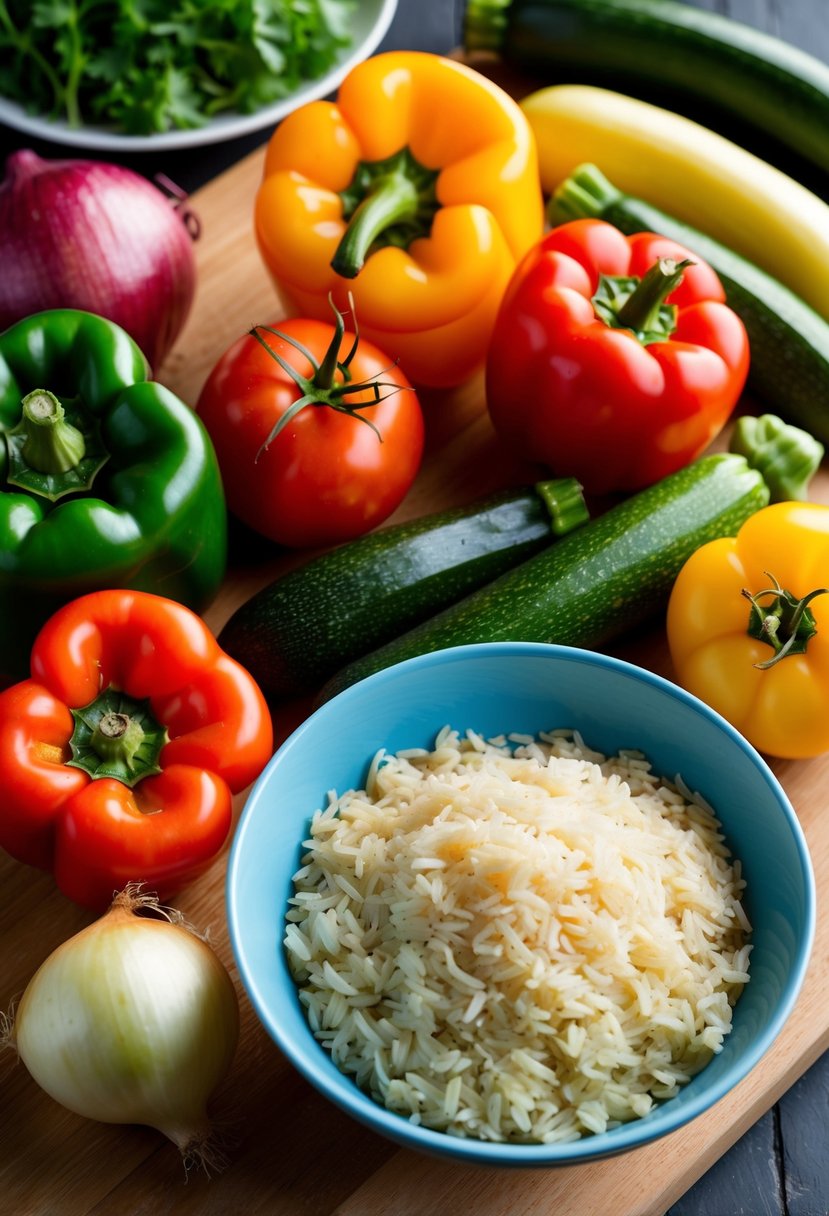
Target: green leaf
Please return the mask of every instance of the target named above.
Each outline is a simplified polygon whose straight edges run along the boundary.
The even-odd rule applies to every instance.
[[[300,84],[329,70],[340,49],[351,41],[348,26],[355,0],[33,0],[0,0],[10,22],[0,21],[0,48],[11,48],[0,69],[1,93],[43,113],[60,110],[67,96],[83,115],[135,134],[201,125],[212,113],[233,109],[248,113],[289,94]]]
[[[77,9],[74,0],[37,0],[32,4],[30,20],[32,25],[39,28],[59,29],[77,16]]]
[[[93,80],[113,83],[119,80],[127,69],[130,61],[128,52],[121,47],[114,46],[106,48],[93,57],[87,60],[85,71]]]

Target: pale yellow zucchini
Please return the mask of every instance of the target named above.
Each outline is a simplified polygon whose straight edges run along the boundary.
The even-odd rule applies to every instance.
[[[732,142],[683,117],[627,96],[590,86],[560,85],[534,92],[521,103],[537,139],[542,185],[550,193],[571,171],[584,162],[594,162],[623,192],[638,196],[718,240],[776,277],[829,321],[829,207],[809,190]]]

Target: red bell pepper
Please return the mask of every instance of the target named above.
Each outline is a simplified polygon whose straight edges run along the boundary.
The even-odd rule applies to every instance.
[[[645,232],[628,238],[605,221],[577,220],[552,230],[519,264],[504,297],[489,352],[486,383],[488,408],[495,428],[526,457],[545,464],[557,474],[576,476],[589,492],[632,491],[651,484],[695,459],[724,426],[743,389],[749,362],[748,340],[742,322],[726,304],[721,282],[709,266],[673,241]]]
[[[262,694],[250,674],[221,650],[203,621],[182,605],[152,594],[111,589],[84,596],[61,608],[42,628],[32,650],[31,677],[0,694],[0,768],[4,784],[0,800],[0,845],[18,860],[52,871],[59,887],[72,900],[96,910],[129,881],[146,882],[164,899],[207,866],[227,838],[232,820],[232,796],[256,778],[272,752],[272,722]]]

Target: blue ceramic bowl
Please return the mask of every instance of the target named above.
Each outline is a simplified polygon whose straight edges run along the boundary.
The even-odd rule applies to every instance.
[[[814,880],[805,840],[793,810],[776,778],[756,751],[732,727],[700,701],[658,676],[613,658],[572,648],[520,643],[496,643],[450,649],[410,660],[365,679],[322,706],[280,748],[254,787],[237,830],[229,864],[227,895],[230,933],[242,980],[260,1019],[279,1047],[313,1085],[352,1116],[404,1146],[466,1162],[524,1167],[572,1164],[632,1149],[671,1132],[712,1106],[756,1065],[784,1025],[801,986],[812,943],[815,918]],[[678,774],[714,806],[734,855],[741,859],[747,884],[745,904],[754,929],[749,983],[735,1008],[733,1026],[721,1053],[678,1094],[635,1122],[567,1144],[527,1145],[464,1139],[416,1126],[377,1104],[336,1068],[308,1027],[282,948],[285,912],[311,813],[325,803],[328,789],[360,788],[375,751],[430,745],[443,724],[491,735],[575,727],[588,745],[609,754],[625,747],[643,750],[659,774],[671,778]]]

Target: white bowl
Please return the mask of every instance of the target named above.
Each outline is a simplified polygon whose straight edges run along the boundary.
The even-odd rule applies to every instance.
[[[34,137],[68,145],[94,149],[126,152],[183,148],[209,144],[235,138],[275,124],[299,106],[325,96],[334,90],[350,70],[374,51],[388,30],[397,6],[397,0],[360,0],[351,22],[352,44],[341,51],[335,64],[327,74],[305,84],[289,96],[250,114],[220,115],[196,129],[176,130],[148,135],[131,135],[118,132],[108,127],[86,124],[71,128],[66,122],[30,114],[17,102],[0,97],[0,122]]]

